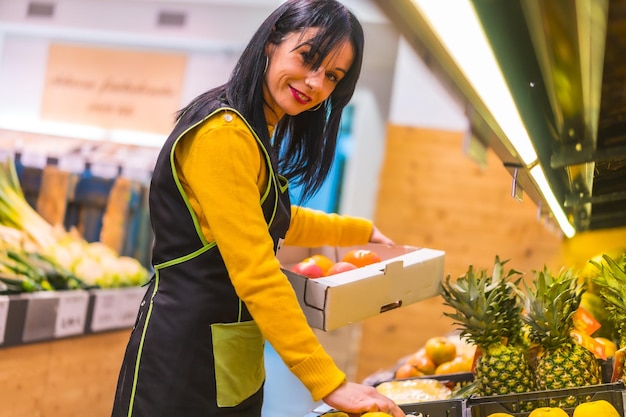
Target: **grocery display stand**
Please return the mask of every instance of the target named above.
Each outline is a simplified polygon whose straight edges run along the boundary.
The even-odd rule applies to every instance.
[[[0,348],[36,342],[43,342],[73,336],[77,336],[132,327],[140,301],[146,290],[141,287],[126,287],[128,288],[57,291],[44,291],[32,293],[4,296],[0,297]]]
[[[524,404],[533,408],[546,407],[553,407],[566,400],[574,400],[576,405],[590,401],[605,400],[613,405],[621,417],[626,417],[626,391],[622,382],[617,382],[598,385],[566,389],[543,391],[484,397],[471,396],[465,399],[456,398],[445,400],[431,401],[400,405],[401,409],[409,416],[434,417],[487,417],[495,413],[507,413],[516,417],[528,417],[530,411],[520,411],[520,404]],[[336,411],[326,405],[322,405],[303,417],[322,417]],[[574,406],[562,407],[571,417],[573,414]]]
[[[487,417],[494,413],[508,413],[518,417],[528,417],[529,411],[520,411],[520,404],[525,404],[532,408],[560,406],[571,416],[575,406],[566,406],[561,404],[572,402],[576,405],[590,401],[605,400],[612,404],[622,417],[626,416],[625,403],[626,391],[622,382],[617,382],[598,385],[564,389],[495,396],[476,398],[469,398],[466,403],[465,417]]]

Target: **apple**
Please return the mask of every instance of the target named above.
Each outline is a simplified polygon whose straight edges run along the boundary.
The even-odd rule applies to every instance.
[[[457,351],[455,343],[447,337],[443,336],[436,336],[428,339],[425,343],[424,347],[426,355],[437,365],[439,365],[445,362],[453,360],[456,356]]]
[[[303,261],[298,263],[292,267],[291,271],[310,278],[319,278],[324,276],[323,270],[320,266],[313,262],[309,261]]]
[[[326,276],[328,276],[348,271],[353,270],[358,268],[353,264],[348,262],[340,261],[331,266],[327,272]]]

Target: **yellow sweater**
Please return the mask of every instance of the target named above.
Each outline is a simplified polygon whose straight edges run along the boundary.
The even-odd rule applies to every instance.
[[[325,351],[308,325],[290,283],[280,269],[280,265],[273,252],[273,243],[267,229],[260,203],[261,190],[265,188],[268,174],[262,152],[244,121],[230,111],[231,118],[219,113],[185,135],[176,148],[175,158],[181,183],[198,218],[204,235],[209,242],[216,241],[238,296],[244,301],[263,334],[290,369],[309,390],[315,401],[322,399],[345,381],[345,375]],[[372,224],[369,220],[326,213],[302,207],[292,206],[291,225],[283,244],[314,247],[324,245],[347,246],[367,243],[372,231]]]

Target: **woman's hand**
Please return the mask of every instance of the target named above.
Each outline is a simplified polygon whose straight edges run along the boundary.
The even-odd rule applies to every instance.
[[[348,382],[343,384],[323,399],[324,402],[335,409],[349,413],[351,417],[358,417],[362,413],[370,411],[380,411],[385,412],[395,417],[405,417],[405,413],[389,398],[381,394],[373,387],[354,383]]]
[[[395,245],[394,241],[393,241],[381,232],[380,231],[376,226],[373,226],[373,229],[370,238],[369,242],[372,243],[378,243],[393,246],[391,245]]]

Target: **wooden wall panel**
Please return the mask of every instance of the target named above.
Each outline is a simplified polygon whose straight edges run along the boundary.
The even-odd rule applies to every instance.
[[[495,154],[489,153],[487,166],[482,168],[463,153],[463,132],[433,130],[409,127],[389,126],[387,133],[387,146],[381,174],[375,217],[376,225],[398,243],[445,250],[445,273],[455,277],[464,273],[470,264],[482,268],[491,268],[496,254],[502,259],[511,259],[507,265],[530,275],[532,269],[541,269],[545,264],[550,268],[561,268],[562,264],[562,242],[559,235],[537,221],[537,207],[528,197],[520,203],[511,197],[511,177]],[[444,308],[440,296],[363,321],[357,370],[357,380],[361,380],[376,371],[390,367],[400,358],[417,350],[431,336],[444,335],[453,331],[452,322],[443,315]]]
[[[123,330],[46,342],[0,349],[0,400],[2,417],[106,417],[110,415],[119,370],[130,330]]]

